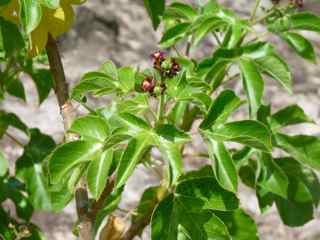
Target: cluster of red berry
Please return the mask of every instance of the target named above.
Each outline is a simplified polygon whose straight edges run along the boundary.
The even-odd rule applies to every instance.
[[[303,0],[290,0],[290,4],[292,5],[296,5],[294,6],[301,8],[303,7]],[[272,0],[273,4],[279,4],[281,0]]]
[[[290,0],[290,3],[295,5],[300,8],[304,7],[303,6],[303,0]]]
[[[160,74],[162,79],[171,78],[175,76],[180,72],[181,68],[181,67],[175,58],[167,58],[164,52],[160,51],[159,51],[152,53],[151,57],[153,61],[153,66]],[[146,76],[142,82],[141,85],[141,90],[144,92],[149,92],[150,94],[154,94],[154,91],[157,83],[155,79],[154,78],[150,76]],[[166,87],[163,81],[160,83],[161,93],[162,95]]]

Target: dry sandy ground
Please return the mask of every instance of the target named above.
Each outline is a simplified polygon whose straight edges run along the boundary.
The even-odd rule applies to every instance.
[[[153,32],[142,4],[143,0],[90,0],[85,5],[77,9],[78,13],[77,21],[72,31],[61,39],[61,48],[67,77],[70,85],[74,84],[84,72],[95,69],[107,59],[111,59],[120,65],[132,65],[144,67],[148,64],[149,54],[156,49],[159,33]],[[289,59],[295,75],[294,97],[289,95],[272,82],[268,82],[266,102],[271,98],[275,109],[287,104],[296,102],[319,123],[320,115],[320,106],[319,102],[320,90],[320,71],[319,66],[312,65],[296,58],[286,47],[277,43],[277,39],[273,39],[284,54]],[[31,127],[38,127],[44,132],[53,135],[57,142],[61,141],[63,128],[55,98],[53,94],[38,108],[37,99],[32,82],[25,77],[24,84],[27,90],[28,99],[26,104],[10,97],[1,107],[16,113]],[[282,225],[274,208],[265,215],[260,215],[256,199],[252,191],[242,186],[239,197],[243,200],[243,205],[255,218],[259,226],[260,235],[262,240],[276,240],[280,239],[293,240],[313,240],[320,239],[320,217],[301,228],[290,229]],[[41,226],[50,240],[70,240],[75,239],[70,232],[72,224],[75,220],[74,204],[72,203],[61,214],[52,214],[39,212],[34,215],[33,220]],[[134,207],[145,187],[157,183],[158,179],[152,175],[141,166],[130,179],[122,204],[127,207]],[[250,6],[255,1],[243,0],[225,0],[224,2],[238,10],[243,14],[247,14]],[[21,150],[17,149],[8,138],[0,143],[12,160],[21,154]],[[295,129],[295,131],[320,135],[320,126],[306,125]],[[306,1],[308,8],[319,12],[320,6],[319,1]],[[193,158],[187,165],[193,167],[203,162]],[[320,36],[309,35],[320,48]],[[203,148],[201,141],[194,140],[193,146],[197,148]],[[144,234],[143,239],[148,239],[147,234]],[[206,52],[205,48],[201,50],[202,54]],[[320,53],[319,47],[316,53]]]

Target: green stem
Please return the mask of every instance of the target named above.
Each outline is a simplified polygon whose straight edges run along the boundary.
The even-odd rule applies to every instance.
[[[222,43],[217,34],[215,33],[217,32],[213,32],[213,35],[219,46],[223,45],[222,44]]]
[[[240,74],[238,73],[232,76],[229,76],[225,81],[224,80],[222,84],[225,84],[231,81],[236,80],[240,77]]]
[[[261,2],[261,0],[256,0],[256,1],[255,5],[251,14],[251,19],[249,20],[254,21],[255,17],[256,17],[257,11]]]
[[[252,20],[251,23],[252,26],[264,20],[274,13],[274,12],[271,8],[267,13],[259,18],[255,19]]]
[[[165,86],[165,79],[162,75],[161,78],[160,85],[161,89],[160,98],[159,100],[157,116],[157,124],[162,124],[164,120],[165,114]]]
[[[159,124],[163,123],[165,112],[165,97],[164,93],[161,93],[159,102],[158,111],[158,124]]]

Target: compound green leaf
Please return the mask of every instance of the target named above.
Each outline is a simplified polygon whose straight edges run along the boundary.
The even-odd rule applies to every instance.
[[[272,127],[276,129],[288,126],[303,123],[313,123],[314,121],[307,116],[302,108],[295,104],[291,105],[279,110],[279,111],[272,115],[271,119],[271,123]]]
[[[166,191],[166,189],[160,186],[153,186],[155,187],[150,187],[146,189],[142,195],[139,203],[135,211],[136,215],[133,215],[132,222],[134,224],[146,218],[144,217],[146,216],[151,216],[153,212],[154,208],[158,203],[161,198],[162,198]]]
[[[152,217],[152,240],[160,239],[167,240],[181,239],[177,237],[183,232],[182,235],[188,239],[195,240],[220,239],[225,240],[230,239],[229,234],[226,227],[211,211],[205,210],[195,212],[189,209],[179,197],[175,198],[174,194],[171,194],[161,202],[156,209]]]
[[[211,138],[221,142],[224,141],[229,141],[241,143],[248,146],[268,152],[272,150],[271,138],[271,134],[269,130],[265,126],[265,125],[257,121],[251,120],[242,120],[244,121],[231,122],[221,126],[221,127],[213,129],[212,131],[205,131],[206,135]]]
[[[50,70],[46,69],[35,69],[37,70],[33,70],[30,74],[36,86],[38,94],[39,104],[41,104],[48,96],[51,90],[52,88],[53,90],[53,79]]]
[[[17,160],[16,167],[16,173],[18,177],[26,183],[26,187],[30,197],[30,200],[34,208],[38,209],[47,210],[51,210],[51,200],[46,179],[42,168],[42,164],[44,160],[47,156],[55,147],[55,143],[52,138],[47,135],[42,134],[39,130],[35,129],[30,129],[31,136],[30,141],[25,147],[23,155]]]
[[[175,18],[182,19],[187,19],[191,20],[195,18],[198,15],[196,10],[191,7],[190,5],[178,2],[174,2],[165,8],[165,17]]]
[[[50,192],[52,208],[52,211],[57,212],[59,212],[64,209],[71,200],[72,200],[73,196],[73,192],[70,192],[69,189],[69,179],[62,179],[62,181],[55,185],[51,186],[50,187]]]
[[[96,158],[100,154],[103,147],[102,143],[96,142],[91,140],[91,141],[78,140],[72,142],[66,143],[60,146],[54,151],[50,157],[49,162],[49,171],[51,183],[55,184],[59,182],[69,171],[77,165],[81,163],[88,162]]]
[[[281,35],[283,39],[285,39],[288,44],[295,50],[297,54],[301,56],[301,57],[314,63],[316,62],[316,54],[314,49],[310,41],[305,38],[301,35],[297,33],[291,32],[286,32]]]
[[[83,96],[83,95],[87,93],[91,93],[95,95],[102,95],[111,93],[117,90],[118,86],[118,84],[113,77],[108,74],[101,72],[89,72],[84,75],[80,81],[73,89],[71,94],[72,98],[79,101]]]
[[[263,58],[270,55],[274,54],[274,49],[270,43],[258,41],[259,42],[254,42],[246,45],[241,48],[242,55],[245,57],[256,60],[256,59]]]
[[[211,17],[206,19],[200,23],[194,23],[198,25],[196,26],[191,26],[194,31],[193,45],[197,45],[205,36],[215,30],[220,28],[225,22],[220,18],[216,17]]]
[[[264,91],[264,83],[262,78],[253,60],[247,59],[240,59],[240,68],[243,81],[244,88],[246,92],[248,100],[249,100],[250,112],[251,117],[254,118],[261,104],[262,99]]]
[[[180,23],[170,28],[164,33],[162,38],[160,41],[160,43],[161,47],[166,48],[171,46],[181,39],[187,32],[189,30],[190,24],[191,23]]]
[[[175,143],[185,143],[191,140],[190,136],[188,134],[181,130],[177,129],[174,125],[168,124],[160,124],[162,125],[158,125],[155,129],[156,134],[161,138],[168,141]]]
[[[18,79],[14,77],[5,80],[4,86],[6,90],[9,94],[18,98],[24,101],[26,101],[26,97],[24,87],[21,81]]]
[[[143,113],[149,108],[148,95],[142,94],[140,94],[135,97],[118,102],[117,107],[119,112],[126,112],[139,115]]]
[[[20,4],[21,4],[21,17],[24,28],[27,34],[30,34],[39,24],[41,20],[42,16],[42,10],[41,6],[40,1],[36,0],[22,0]]]
[[[0,139],[6,131],[9,126],[13,127],[20,130],[26,134],[27,136],[29,135],[29,131],[28,127],[24,124],[16,114],[12,113],[7,113],[3,111],[0,111]]]
[[[107,61],[103,63],[99,69],[99,72],[101,72],[111,77],[111,79],[118,79],[118,71],[116,66],[115,65],[111,60],[107,60]]]
[[[286,62],[277,55],[276,54],[266,55],[265,57],[256,59],[255,61],[262,72],[263,72],[270,76],[277,81],[290,93],[292,93],[292,76],[289,68]]]
[[[288,187],[289,183],[288,179],[286,175],[283,171],[272,158],[271,155],[267,154],[262,154],[261,158],[260,159],[260,167],[261,165],[260,175],[258,181],[258,185],[262,188],[268,191],[278,195],[284,198],[287,198],[288,194]]]
[[[320,199],[320,185],[319,180],[317,176],[314,171],[307,167],[306,167],[295,160],[295,159],[287,157],[288,158],[279,158],[274,160],[278,165],[286,174],[288,176],[289,182],[288,194],[289,198],[297,202],[308,202],[313,201],[314,205],[317,207]]]
[[[300,135],[292,136],[287,135],[279,133],[275,134],[275,138],[277,146],[284,150],[301,163],[307,165],[316,169],[320,169],[320,138],[313,136]]]
[[[313,207],[312,202],[306,202],[302,203],[277,197],[276,200],[276,204],[278,211],[283,223],[291,227],[303,226],[305,224],[313,219]]]
[[[147,149],[150,145],[151,137],[150,135],[146,133],[142,133],[129,141],[128,145],[125,151],[122,156],[118,169],[117,168],[116,188],[120,188],[121,187],[125,184],[127,180],[132,174],[136,166]]]
[[[171,168],[172,176],[172,182],[174,185],[183,172],[183,161],[181,152],[181,148],[178,144],[168,141],[164,139],[160,139],[159,148],[160,152],[162,153],[163,157],[169,164]]]
[[[227,190],[231,192],[237,193],[238,187],[238,181],[236,168],[230,154],[222,142],[218,142],[214,140],[209,138],[207,141],[209,152],[212,163],[213,168],[216,178],[220,185],[222,187]]]
[[[88,140],[93,139],[96,141],[104,142],[106,140],[110,133],[109,126],[105,119],[102,118],[97,116],[89,115],[76,119],[69,130],[69,131],[75,133],[79,134],[82,138],[84,140]]]
[[[300,12],[302,13],[297,13],[290,16],[288,20],[289,20],[289,25],[290,29],[303,30],[307,30],[311,31],[320,32],[320,17],[312,13],[308,12]]]
[[[224,90],[224,91],[219,94],[219,95],[212,104],[205,118],[202,123],[201,122],[200,128],[204,129],[208,129],[215,125],[216,126],[217,126],[224,123],[231,113],[235,110],[241,105],[241,101],[239,97],[235,95],[235,93],[231,90]]]
[[[207,166],[200,170],[187,173],[186,175],[182,177],[178,184],[176,188],[176,193],[179,198],[187,207],[189,209],[193,211],[197,211],[203,209],[225,211],[231,211],[237,209],[239,205],[239,201],[235,194],[222,188],[217,181],[211,167]]]
[[[185,101],[180,101],[176,103],[170,112],[168,116],[168,120],[174,125],[177,126],[181,126],[181,125],[183,121],[183,117],[188,108],[188,103]]]
[[[18,28],[14,23],[7,21],[2,18],[0,18],[0,48],[4,50],[7,57],[11,56],[14,52],[24,47],[24,41],[22,36]]]
[[[119,114],[120,119],[127,125],[132,129],[136,131],[146,130],[150,130],[151,128],[150,126],[144,119],[140,118],[133,114],[125,112],[123,112]]]
[[[123,67],[118,70],[119,83],[120,81],[122,91],[125,93],[126,93],[134,89],[135,85],[135,71],[133,68],[129,67]]]
[[[227,227],[229,232],[232,239],[241,240],[258,240],[259,236],[256,223],[254,221],[250,216],[241,209],[237,209],[237,210],[230,212],[219,212],[215,211],[216,216],[220,218],[224,223]]]
[[[155,29],[157,29],[160,23],[161,19],[162,16],[165,10],[165,0],[144,0],[144,4],[150,17],[153,25],[154,30]]]
[[[6,196],[9,198],[14,202],[16,209],[16,210],[18,217],[27,221],[30,221],[30,219],[32,216],[34,209],[34,208],[31,203],[31,199],[27,196],[25,196],[23,192],[18,190],[11,187],[8,187],[8,191],[11,191],[6,194]],[[9,180],[7,184],[8,185],[12,184],[14,182]]]
[[[110,167],[111,167],[112,162],[113,158],[113,151],[114,150],[110,149],[104,152],[98,157],[91,162],[88,168],[87,177],[88,186],[91,193],[94,198],[97,199],[99,198],[103,190],[106,185]]]

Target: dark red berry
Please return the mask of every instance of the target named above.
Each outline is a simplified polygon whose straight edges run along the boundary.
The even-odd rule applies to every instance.
[[[151,56],[153,60],[153,64],[154,68],[160,71],[161,69],[161,65],[164,60],[165,60],[165,53],[161,51],[156,51],[158,52],[154,52]]]
[[[303,6],[303,0],[296,0],[296,6],[300,8],[304,7]]]
[[[290,4],[295,5],[297,7],[302,8],[304,4],[303,5],[303,0],[290,0]]]
[[[279,4],[280,2],[280,0],[271,0],[273,4]]]
[[[172,66],[171,64],[170,75],[171,77],[175,76],[180,72],[181,68],[180,64],[173,58],[172,57],[171,62]]]
[[[155,79],[149,76],[148,77],[144,77],[146,78],[142,81],[141,85],[141,89],[143,92],[147,92],[152,93],[154,92],[154,89],[156,85],[156,83]]]
[[[150,56],[152,57],[154,61],[159,61],[157,60],[161,61],[165,59],[165,53],[161,51],[157,51],[155,52]]]

